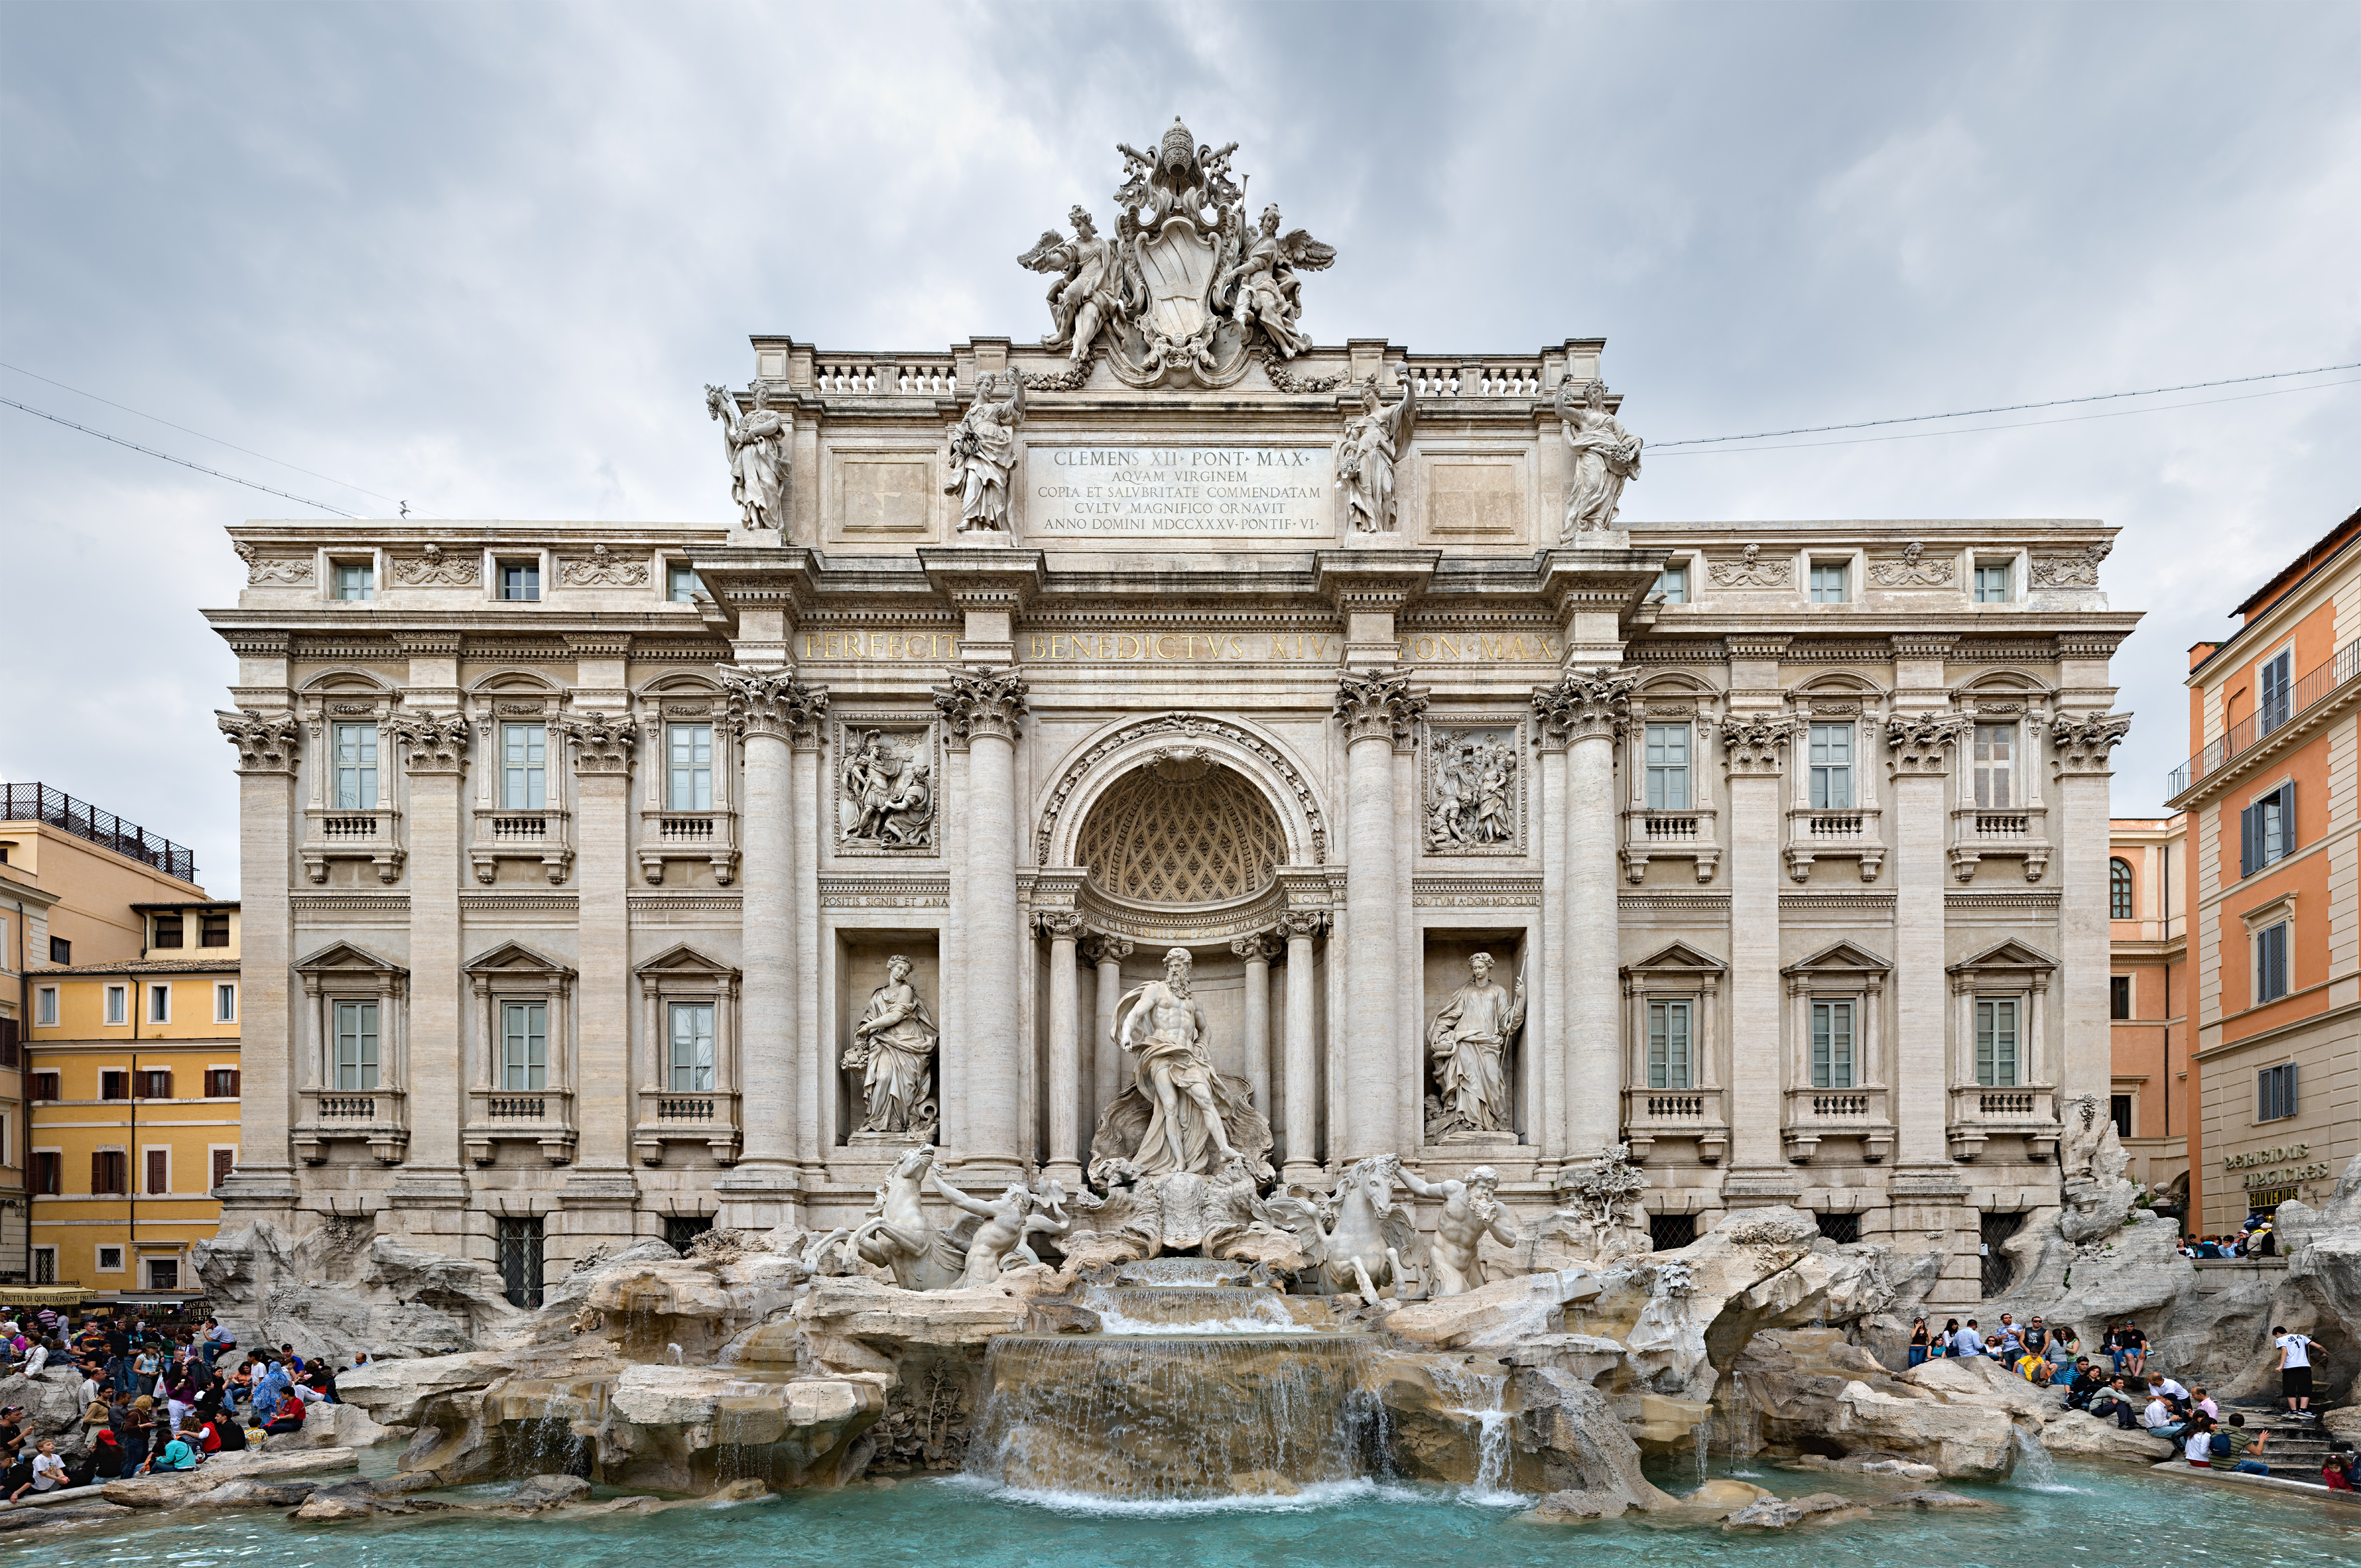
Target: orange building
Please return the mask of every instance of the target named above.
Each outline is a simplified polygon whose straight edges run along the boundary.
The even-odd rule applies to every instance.
[[[2111,939],[2110,1014],[2112,1051],[2110,1111],[2130,1161],[2130,1178],[2163,1193],[2186,1194],[2188,1169],[2188,1030],[2191,1002],[2187,966],[2186,895],[2181,881],[2186,855],[2186,817],[2177,814],[2166,818],[2113,818],[2109,871]]]
[[[2169,804],[2187,815],[2186,884],[2196,1006],[2188,1150],[2192,1183],[2191,1229],[2217,1234],[2290,1197],[2319,1203],[2361,1144],[2361,511],[2355,512],[2236,608],[2242,625],[2225,641],[2191,649],[2190,721],[2194,754],[2171,777]]]

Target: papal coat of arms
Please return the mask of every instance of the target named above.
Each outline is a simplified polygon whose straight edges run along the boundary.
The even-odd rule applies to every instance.
[[[1071,238],[1050,230],[1018,261],[1030,269],[1058,275],[1048,295],[1054,325],[1043,346],[1066,351],[1079,374],[1103,345],[1117,377],[1135,388],[1192,380],[1213,388],[1231,385],[1243,374],[1254,351],[1290,360],[1310,345],[1299,329],[1301,273],[1326,269],[1337,253],[1300,228],[1281,235],[1279,209],[1268,205],[1257,223],[1246,220],[1242,180],[1234,183],[1228,163],[1237,145],[1201,146],[1177,117],[1152,156],[1119,143],[1128,177],[1115,195],[1119,208],[1114,236],[1101,236],[1088,211],[1078,205],[1071,211]]]

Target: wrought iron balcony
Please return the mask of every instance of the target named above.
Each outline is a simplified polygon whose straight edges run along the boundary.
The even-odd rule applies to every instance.
[[[2172,771],[2168,779],[2167,800],[2180,795],[2275,732],[2301,718],[2335,696],[2361,674],[2361,638],[2339,648],[2330,659],[2301,677],[2290,690],[2258,706],[2257,711],[2229,728],[2222,736]]]

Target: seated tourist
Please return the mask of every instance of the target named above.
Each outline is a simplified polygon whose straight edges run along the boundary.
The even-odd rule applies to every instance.
[[[2213,1428],[2211,1441],[2212,1456],[2217,1463],[2217,1467],[2231,1468],[2246,1474],[2269,1475],[2269,1467],[2256,1457],[2268,1441],[2268,1431],[2258,1429],[2247,1430],[2243,1413],[2234,1411],[2224,1424]]]
[[[2200,1386],[2191,1390],[2191,1403],[2193,1409],[2201,1410],[2211,1419],[2216,1420],[2220,1420],[2220,1411],[2217,1404],[2210,1396],[2206,1387]]]
[[[2332,1443],[2322,1465],[2322,1480],[2332,1491],[2356,1491],[2354,1476],[2356,1454],[2350,1442],[2340,1441]]]
[[[302,1429],[305,1414],[305,1404],[302,1398],[291,1396],[280,1399],[274,1414],[262,1429],[267,1435],[273,1435],[299,1431]]]
[[[2151,1435],[2167,1439],[2177,1439],[2182,1435],[2186,1424],[2175,1420],[2169,1405],[2159,1393],[2150,1398],[2144,1410],[2140,1423]]]
[[[149,1467],[150,1472],[184,1471],[195,1469],[201,1461],[201,1453],[193,1432],[175,1433],[151,1462]]]
[[[2211,1468],[2213,1436],[2210,1423],[2201,1417],[2196,1419],[2181,1442],[2184,1458],[2189,1466]]]

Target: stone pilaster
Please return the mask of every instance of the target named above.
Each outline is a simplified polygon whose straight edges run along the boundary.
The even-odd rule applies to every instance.
[[[1781,1032],[1783,1007],[1778,903],[1781,881],[1781,780],[1797,720],[1760,712],[1726,716],[1721,728],[1730,814],[1731,1050],[1730,1104],[1733,1162],[1723,1190],[1733,1205],[1748,1201],[1784,1200],[1795,1184],[1783,1159],[1784,1092]]]
[[[1397,833],[1394,779],[1396,751],[1408,747],[1426,699],[1400,671],[1373,670],[1343,675],[1333,710],[1342,724],[1347,760],[1346,1004],[1341,1067],[1351,1091],[1345,1124],[1331,1153],[1340,1162],[1398,1150],[1404,1130],[1398,1124],[1404,1089],[1398,989],[1405,956],[1398,950],[1396,927],[1401,892],[1396,873]]]
[[[976,1180],[1011,1180],[1023,1175],[1028,1141],[1023,1121],[1026,1050],[1019,966],[1025,960],[1015,882],[1019,850],[1015,777],[1015,744],[1027,704],[1027,684],[1015,668],[954,670],[934,697],[953,740],[968,749],[965,863],[961,883],[968,917],[963,927],[967,1019],[965,1102],[968,1145],[958,1151],[960,1172]]]
[[[1892,1066],[1882,1072],[1894,1100],[1899,1168],[1938,1170],[1947,1168],[1949,1067],[1945,885],[1948,828],[1947,777],[1960,736],[1971,727],[1971,718],[1945,711],[1894,714],[1885,728],[1892,770],[1892,843],[1896,898],[1894,970],[1895,1018]],[[1938,658],[1930,674],[1939,682],[1942,665]],[[1905,659],[1901,679],[1913,674]]]
[[[1049,1150],[1047,1174],[1072,1188],[1079,1183],[1082,1168],[1079,1140],[1082,1087],[1077,944],[1084,927],[1081,916],[1067,910],[1038,915],[1038,928],[1050,944],[1048,1016],[1049,1041],[1048,1095]]]
[[[409,1134],[405,1160],[396,1173],[390,1196],[397,1229],[418,1244],[456,1255],[465,1253],[462,1214],[467,1189],[460,1157],[460,1129],[465,1118],[465,1087],[461,1044],[461,1014],[465,991],[459,968],[463,938],[458,904],[467,754],[472,729],[463,714],[428,710],[423,704],[456,696],[456,640],[422,641],[411,647],[410,700],[421,706],[399,709],[380,724],[381,744],[399,756],[407,780],[408,878],[410,895],[410,1001],[400,1057]]]
[[[805,1052],[797,1009],[795,807],[789,745],[798,731],[816,728],[829,703],[828,692],[806,686],[791,670],[722,666],[716,674],[730,695],[731,716],[742,737],[744,824],[741,949],[744,979],[739,1077],[742,1152],[736,1168],[714,1183],[720,1202],[719,1223],[739,1228],[765,1228],[799,1219],[796,1117],[800,1099],[795,1063]]]
[[[298,1189],[289,1138],[292,1114],[293,1012],[288,978],[292,961],[291,886],[297,760],[302,725],[291,713],[245,709],[216,714],[219,727],[238,753],[242,904],[241,1024],[241,1117],[237,1167],[221,1189],[226,1233],[253,1217],[284,1218],[294,1203]]]
[[[1563,939],[1565,1056],[1559,1068],[1565,1105],[1565,1157],[1585,1159],[1620,1141],[1620,967],[1614,744],[1628,718],[1633,676],[1613,670],[1570,672],[1532,696],[1538,720],[1553,739],[1565,744]]]
[[[2061,870],[2059,998],[2063,1047],[2057,1097],[2060,1108],[2080,1095],[2095,1095],[2103,1109],[2111,1088],[2111,1027],[2107,992],[2111,948],[2108,883],[2110,788],[2113,750],[2127,734],[2131,715],[2089,712],[2058,715],[2050,728],[2051,759],[2061,823],[2054,839],[2059,846]]]
[[[1245,978],[1243,1044],[1246,1072],[1256,1109],[1268,1119],[1274,1113],[1270,1097],[1270,1047],[1269,966],[1276,944],[1271,937],[1259,933],[1231,941],[1230,949],[1244,960]]]
[[[1281,917],[1280,927],[1287,948],[1284,1039],[1285,1145],[1283,1175],[1288,1181],[1316,1182],[1320,1175],[1318,1131],[1319,1074],[1315,1022],[1316,991],[1312,943],[1328,920],[1319,912],[1293,911]]]
[[[633,1010],[626,893],[629,883],[628,818],[631,765],[638,735],[625,716],[592,712],[568,717],[559,726],[573,751],[578,848],[578,960],[575,1091],[577,1141],[577,1173],[628,1171],[628,1130],[631,1124],[630,1023]]]

